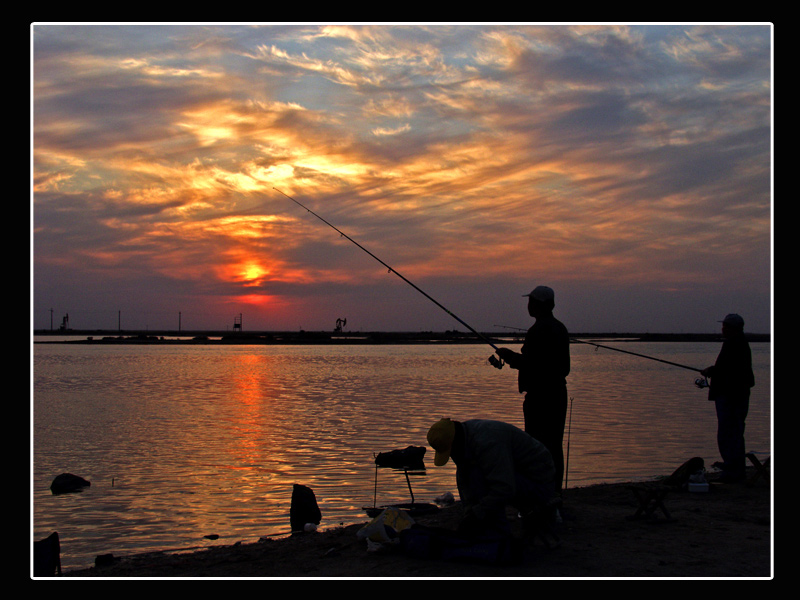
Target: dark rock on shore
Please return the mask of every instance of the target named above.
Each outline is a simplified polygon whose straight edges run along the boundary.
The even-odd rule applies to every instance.
[[[80,491],[85,487],[92,485],[88,480],[70,473],[64,473],[57,476],[52,482],[50,488],[53,495]]]

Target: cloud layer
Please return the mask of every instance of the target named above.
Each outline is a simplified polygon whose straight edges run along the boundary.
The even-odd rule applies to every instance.
[[[50,311],[69,314],[73,327],[115,328],[122,313],[125,328],[177,328],[179,312],[185,329],[230,327],[238,313],[251,329],[331,329],[340,316],[357,330],[459,328],[457,323],[365,254],[275,190],[283,191],[324,217],[479,329],[529,324],[520,295],[541,282],[556,288],[559,314],[574,331],[713,331],[726,312],[741,312],[752,330],[769,331],[771,279],[771,28],[767,26],[199,26],[99,26],[33,25],[33,326],[49,328]]]

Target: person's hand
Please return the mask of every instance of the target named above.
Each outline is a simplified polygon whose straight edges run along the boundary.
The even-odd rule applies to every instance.
[[[508,362],[509,357],[513,357],[516,353],[512,350],[507,348],[498,348],[495,353],[504,361]]]

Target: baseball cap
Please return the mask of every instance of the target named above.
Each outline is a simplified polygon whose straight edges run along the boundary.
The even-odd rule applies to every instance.
[[[434,462],[434,466],[444,466],[449,460],[455,435],[455,424],[450,418],[443,418],[431,426],[428,432],[427,437],[428,442],[435,451]]]
[[[721,321],[721,323],[736,327],[742,328],[744,325],[744,321],[742,317],[737,314],[733,313],[728,315]]]
[[[554,292],[550,287],[546,286],[537,286],[528,294],[522,295],[524,296],[531,297],[535,300],[541,302],[554,302]]]

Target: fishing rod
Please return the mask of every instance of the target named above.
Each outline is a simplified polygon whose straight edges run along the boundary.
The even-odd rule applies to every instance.
[[[573,399],[571,396],[569,399],[569,416],[567,434],[567,442],[566,459],[564,475],[565,479],[564,484],[564,489],[565,491],[568,487],[569,457],[571,432],[572,412]]]
[[[573,338],[570,339],[575,342],[587,344],[602,348],[613,350],[619,352],[633,355],[664,363],[690,370],[698,372],[702,372],[702,370],[697,368],[669,361],[662,359],[612,347]]]
[[[480,333],[432,297],[393,268],[352,238],[310,209],[277,188],[273,187],[273,189],[283,195],[330,227],[388,269],[388,273],[393,273],[439,307],[474,334],[491,346],[495,350],[499,349],[491,340]],[[502,360],[493,355],[488,358],[490,363],[498,369],[502,368],[503,364]]]
[[[670,361],[642,354],[613,347],[586,341],[574,338],[570,338],[573,342],[592,345],[599,348],[603,348],[644,358],[690,370],[701,373],[702,375],[702,370],[697,368]],[[707,379],[704,377],[695,380],[695,385],[700,388],[704,388],[709,386]]]
[[[619,352],[633,355],[690,370],[701,373],[702,375],[702,370],[697,368],[666,360],[638,353],[600,344],[574,338],[570,338],[570,341],[585,344],[592,345],[599,348],[603,348]],[[708,384],[706,377],[695,379],[695,385],[701,388],[708,387]],[[500,325],[496,325],[496,326],[523,331],[524,329],[520,328]]]

